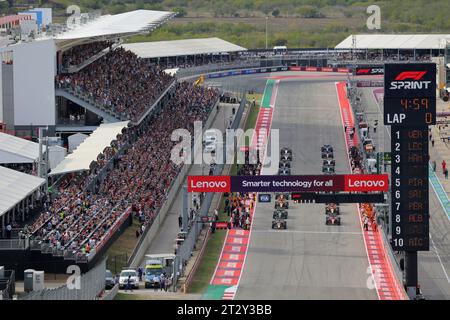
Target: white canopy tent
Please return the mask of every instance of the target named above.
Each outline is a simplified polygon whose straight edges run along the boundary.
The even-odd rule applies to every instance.
[[[450,34],[366,34],[362,35],[351,35],[336,46],[335,49],[387,49],[410,50],[416,50],[425,49],[429,50],[434,49],[445,49],[445,40],[450,38]]]
[[[122,129],[128,125],[129,121],[122,122],[110,123],[101,125],[75,149],[73,153],[69,155],[51,171],[50,175],[55,175],[73,172],[89,170],[91,163],[97,160],[98,155],[116,139],[117,135],[121,133]]]
[[[14,136],[4,133],[0,133],[0,164],[21,163],[32,163],[38,160],[39,156],[39,144],[31,141]],[[43,146],[43,152],[45,152],[45,146]]]
[[[29,196],[45,183],[45,179],[23,173],[0,166],[0,216],[2,216],[17,205],[24,199]]]
[[[175,14],[173,12],[146,10],[136,10],[114,15],[104,15],[90,22],[73,26],[67,31],[52,37],[45,36],[40,39],[52,38],[58,41],[93,38],[98,37],[107,37],[133,35],[150,31],[172,18]]]
[[[135,53],[138,57],[147,59],[150,58],[166,57],[187,56],[191,55],[214,54],[236,52],[247,51],[247,49],[226,41],[219,38],[202,38],[200,39],[189,39],[183,40],[163,41],[136,43],[124,44],[122,47]]]

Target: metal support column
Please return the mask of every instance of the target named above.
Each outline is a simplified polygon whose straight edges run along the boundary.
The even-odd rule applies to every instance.
[[[416,297],[416,290],[418,283],[418,260],[417,251],[407,251],[409,252],[405,252],[405,258],[406,266],[405,270],[406,274],[406,286],[407,292],[410,298],[413,299]]]

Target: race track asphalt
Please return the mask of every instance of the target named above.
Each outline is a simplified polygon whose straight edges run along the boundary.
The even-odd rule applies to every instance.
[[[247,256],[235,299],[378,299],[375,289],[369,289],[367,285],[370,275],[368,271],[369,264],[355,204],[341,205],[342,226],[325,226],[324,204],[298,204],[290,203],[289,216],[287,222],[287,230],[272,230],[271,225],[275,202],[268,204],[257,203],[254,218],[253,227]],[[334,81],[337,81],[336,77],[311,81],[304,79],[288,79],[280,82],[272,126],[272,129],[279,129],[280,147],[290,146],[293,150],[292,174],[321,174],[321,145],[330,144],[335,148],[336,173],[350,173],[347,157],[342,125]]]

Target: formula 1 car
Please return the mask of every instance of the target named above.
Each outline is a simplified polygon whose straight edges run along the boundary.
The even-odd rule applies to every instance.
[[[330,166],[331,167],[325,166],[323,167],[322,168],[322,172],[325,174],[335,174],[335,168]]]
[[[281,219],[274,219],[272,222],[272,229],[287,229],[287,224],[285,220]]]
[[[275,209],[289,209],[289,202],[285,200],[279,201],[280,200],[276,200],[275,203]]]
[[[278,209],[273,212],[273,219],[287,219],[288,217],[288,211],[284,209]]]
[[[330,152],[333,153],[333,147],[330,145],[324,145],[321,149],[322,153],[326,152]]]
[[[281,149],[280,152],[280,156],[288,155],[292,156],[292,149],[285,147]]]
[[[333,159],[323,159],[323,166],[335,166],[335,160]]]
[[[280,161],[292,161],[293,159],[293,158],[292,154],[282,154],[284,155],[280,155]]]
[[[289,192],[285,192],[283,193],[276,193],[275,195],[275,199],[278,201],[289,200],[289,199],[291,195]]]
[[[322,159],[333,159],[334,157],[334,156],[333,152],[322,152]]]
[[[291,172],[290,168],[279,168],[278,175],[290,175],[291,173]]]
[[[287,160],[283,160],[279,161],[279,168],[291,168],[291,163]]]
[[[334,214],[339,215],[340,214],[340,210],[337,204],[335,203],[327,203],[325,208],[325,212],[328,216],[330,214]]]
[[[326,225],[341,225],[341,218],[336,214],[328,214],[326,217]]]

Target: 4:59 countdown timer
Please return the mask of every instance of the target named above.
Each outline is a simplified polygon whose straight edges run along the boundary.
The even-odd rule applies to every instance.
[[[419,126],[427,126],[436,124],[436,98],[427,97],[417,98],[394,98],[386,97],[384,103],[385,112],[384,113],[384,121],[385,125]]]

